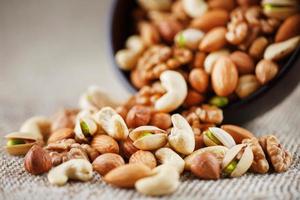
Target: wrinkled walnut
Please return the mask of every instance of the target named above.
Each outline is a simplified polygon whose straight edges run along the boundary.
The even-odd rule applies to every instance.
[[[252,172],[264,174],[262,173],[267,173],[269,169],[269,166],[268,161],[267,161],[263,150],[259,143],[258,139],[256,138],[253,138],[249,139],[245,139],[241,142],[245,144],[249,144],[252,149],[254,157],[254,160],[250,168]]]
[[[275,171],[279,173],[282,172],[287,171],[288,169],[292,163],[292,157],[290,153],[282,147],[277,137],[273,135],[267,135],[269,136],[264,136],[259,139],[259,141],[262,147],[268,156],[273,166]]]

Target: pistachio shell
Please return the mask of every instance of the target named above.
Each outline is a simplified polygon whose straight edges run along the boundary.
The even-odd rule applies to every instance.
[[[151,135],[145,136],[138,139],[133,142],[133,145],[139,149],[144,150],[155,150],[160,148],[167,144],[167,135],[165,134],[153,134]]]
[[[83,130],[81,125],[83,121],[85,123],[87,130],[90,135],[94,135],[97,131],[98,128],[96,123],[90,118],[86,117],[83,118],[79,119],[78,119],[75,126],[75,129],[74,129],[76,137],[81,140],[86,140],[86,136],[84,134],[84,130]]]
[[[243,148],[247,145],[245,144],[240,144],[238,145],[237,145],[228,150],[228,151],[225,156],[222,163],[222,169],[224,169],[236,156],[242,149]]]
[[[218,140],[225,146],[229,148],[230,148],[235,145],[236,145],[236,144],[232,136],[228,133],[222,129],[216,127],[213,127],[209,128],[209,129]]]
[[[164,133],[164,134],[167,132],[154,126],[141,126],[135,129],[130,132],[129,137],[134,141],[141,137],[145,132],[155,134]]]
[[[215,154],[220,162],[221,163],[224,157],[226,152],[227,152],[228,148],[224,146],[209,146],[211,147],[207,147],[199,149],[195,151],[184,159],[185,163],[185,168],[186,170],[190,170],[191,165],[194,158],[199,155],[205,152],[209,152]]]
[[[22,144],[10,146],[7,146],[5,147],[8,153],[12,155],[18,156],[19,155],[24,155],[29,151],[32,146],[36,144],[36,142],[31,143],[23,144]]]
[[[23,123],[19,130],[19,132],[25,133],[29,133],[33,135],[39,140],[43,140],[48,138],[50,132],[51,126],[51,121],[46,117],[40,116],[36,116],[28,119]]]
[[[39,136],[31,132],[13,132],[11,133],[6,135],[5,138],[8,139],[20,139],[31,140],[35,140],[35,141],[40,139]]]

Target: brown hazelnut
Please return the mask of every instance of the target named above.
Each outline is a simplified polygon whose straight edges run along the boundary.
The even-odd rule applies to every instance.
[[[196,68],[192,70],[189,75],[189,82],[194,89],[199,92],[202,93],[206,91],[208,87],[209,82],[209,78],[208,74],[202,69],[200,68]]]
[[[151,112],[150,108],[141,105],[137,105],[133,107],[132,107],[129,111],[126,117],[126,125],[127,123],[128,127],[133,128],[140,126],[146,125],[149,123],[151,116]]]
[[[195,150],[206,147],[206,146],[203,139],[203,134],[196,134],[194,135],[195,137]]]
[[[198,68],[203,68],[204,66],[204,61],[206,57],[206,54],[203,52],[197,52],[194,59],[193,66],[193,67]]]
[[[191,170],[193,174],[199,178],[204,179],[209,179],[216,180],[220,178],[221,172],[221,168],[220,164],[218,160],[214,154],[207,152],[205,152],[195,157],[192,162],[191,166]]]
[[[132,140],[129,138],[128,137],[125,141],[121,141],[120,144],[120,148],[122,155],[123,155],[127,158],[131,158],[129,157],[134,153],[140,149],[137,149],[133,144]]]
[[[24,159],[24,166],[26,171],[30,173],[35,175],[44,173],[49,171],[52,167],[52,163],[50,155],[49,156],[48,152],[38,145],[35,145],[31,147],[31,148],[27,153]]]
[[[146,151],[140,150],[131,155],[130,160],[129,158],[129,163],[140,163],[144,164],[150,168],[152,169],[156,167],[157,164],[155,156],[150,151]]]
[[[128,109],[124,106],[119,106],[115,108],[115,110],[125,121],[128,111]]]
[[[151,125],[155,126],[164,130],[166,130],[171,127],[172,123],[171,121],[171,117],[170,114],[166,113],[156,113],[152,115],[150,123]]]
[[[205,99],[203,95],[201,94],[200,94],[194,90],[188,90],[188,93],[186,98],[184,102],[184,106],[189,108],[190,107],[198,105],[204,101]]]
[[[113,169],[120,166],[125,164],[125,162],[121,156],[117,154],[113,153],[106,153],[99,156],[93,161],[92,165],[94,170],[100,174],[102,176],[103,176]]]
[[[158,25],[158,29],[163,40],[165,40],[167,42],[173,42],[175,36],[178,32],[182,30],[183,27],[182,26],[178,21],[170,18],[171,19],[164,20],[159,22]]]

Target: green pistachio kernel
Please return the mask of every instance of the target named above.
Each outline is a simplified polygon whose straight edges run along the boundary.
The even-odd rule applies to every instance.
[[[180,33],[178,39],[178,46],[182,48],[185,46],[185,39],[182,33]]]
[[[143,132],[139,137],[140,138],[148,136],[153,134],[150,132]]]
[[[229,102],[228,98],[226,97],[214,96],[216,97],[212,97],[209,101],[209,104],[219,107],[223,107],[227,105]]]
[[[235,169],[238,163],[237,160],[234,160],[230,162],[224,170],[224,172],[226,175],[230,175]]]
[[[12,146],[20,144],[25,144],[25,141],[21,139],[9,139],[7,142],[7,146]]]
[[[81,120],[80,125],[82,132],[85,136],[89,136],[90,134],[89,128],[86,122],[82,121]]]
[[[210,130],[206,130],[204,133],[206,136],[216,144],[218,145],[222,145],[222,144],[213,134]]]

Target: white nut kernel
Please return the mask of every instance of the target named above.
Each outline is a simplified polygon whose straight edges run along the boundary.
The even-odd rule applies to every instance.
[[[191,49],[197,49],[201,40],[204,36],[204,33],[201,31],[197,29],[194,29],[191,28],[184,30],[176,34],[175,38],[175,42],[177,46],[181,47],[185,47]]]
[[[56,185],[61,186],[65,184],[66,184],[69,179],[84,181],[88,181],[92,178],[93,172],[92,166],[90,162],[84,159],[72,159],[50,170],[48,174],[48,179],[50,183]]]
[[[153,175],[139,180],[135,183],[135,187],[137,191],[143,194],[148,195],[156,196],[169,194],[174,192],[179,185],[180,184],[179,179],[179,174],[176,169],[172,166],[165,164],[164,164],[157,167],[152,170],[153,174]]]
[[[204,0],[182,0],[183,6],[183,8],[187,15],[188,15],[193,18],[199,17],[203,15],[208,9],[208,6]]]
[[[83,110],[88,110],[97,111],[101,108],[105,106],[109,106],[113,107],[116,106],[117,103],[104,91],[100,88],[98,86],[92,85],[93,86],[89,86],[87,90],[84,94],[82,94],[79,100],[79,107]]]
[[[229,50],[225,49],[221,49],[223,50],[216,51],[211,53],[205,58],[204,63],[204,67],[205,71],[209,74],[211,74],[212,70],[212,69],[214,65],[218,59],[219,58],[222,56],[226,56],[230,54]]]
[[[112,137],[117,140],[125,140],[127,137],[129,133],[128,129],[125,122],[121,116],[113,109],[110,107],[103,107],[99,112],[95,114],[95,120],[102,128],[106,133]]]
[[[162,164],[167,164],[172,166],[176,168],[180,175],[183,172],[185,164],[184,160],[174,151],[171,149],[166,147],[158,149],[155,153],[155,155],[158,161]]]
[[[165,88],[167,92],[160,98],[155,102],[155,110],[162,112],[170,112],[175,110],[176,109],[181,105],[182,105],[187,95],[187,84],[183,76],[178,72],[170,70],[167,70],[160,75],[160,80],[163,87]]]
[[[168,10],[170,9],[172,4],[172,0],[138,0],[139,5],[145,9],[146,10],[151,11],[149,10],[162,11]]]
[[[184,117],[183,117],[179,114],[173,114],[171,118],[173,126],[173,127],[169,136],[168,135],[168,140],[171,147],[176,151],[182,154],[187,155],[191,154],[194,150],[195,146],[195,140],[194,133],[191,127]]]
[[[121,69],[128,71],[132,70],[136,65],[138,61],[138,59],[140,55],[139,53],[131,49],[124,49],[120,50],[116,53],[115,58],[118,65]]]
[[[136,35],[133,35],[129,37],[126,41],[126,47],[129,49],[134,51],[138,53],[142,53],[145,49],[146,47],[143,41],[140,36]]]

